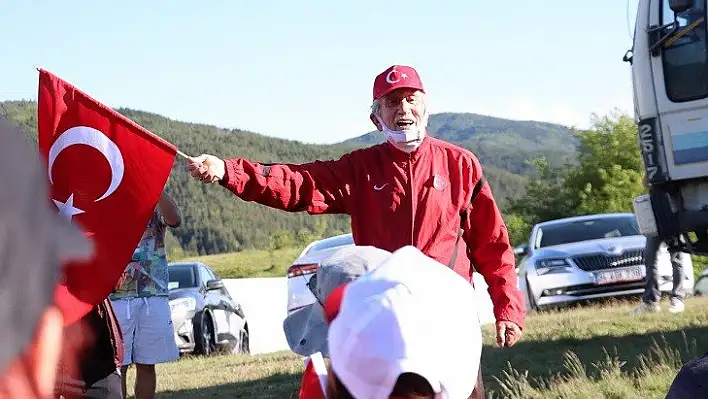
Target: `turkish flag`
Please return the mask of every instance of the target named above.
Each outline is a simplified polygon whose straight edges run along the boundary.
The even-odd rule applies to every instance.
[[[38,101],[38,147],[47,165],[47,175],[50,186],[50,200],[60,214],[79,224],[94,242],[95,251],[93,259],[87,262],[71,262],[64,265],[63,278],[55,294],[56,303],[63,313],[66,325],[75,322],[111,293],[131,258],[151,217],[169,176],[177,148],[79,90],[46,70],[40,69]]]

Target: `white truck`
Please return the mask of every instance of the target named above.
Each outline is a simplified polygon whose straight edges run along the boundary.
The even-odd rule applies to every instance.
[[[625,54],[624,61],[630,62],[634,97],[634,114],[638,127],[638,138],[649,186],[648,193],[635,198],[633,203],[642,234],[649,236],[658,236],[668,241],[678,242],[689,253],[708,255],[708,53],[706,0],[639,0],[632,49]]]

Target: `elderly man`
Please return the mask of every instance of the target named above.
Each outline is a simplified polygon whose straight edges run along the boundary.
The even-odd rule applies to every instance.
[[[508,240],[508,233],[489,186],[485,182],[481,165],[475,155],[469,151],[427,135],[428,110],[426,92],[416,70],[410,66],[393,65],[375,77],[370,119],[386,138],[386,142],[343,155],[340,159],[302,164],[261,164],[238,158],[223,160],[211,154],[190,158],[188,168],[193,177],[207,183],[218,183],[242,199],[291,212],[306,211],[311,214],[350,214],[353,237],[357,245],[378,247],[391,252],[408,245],[414,246],[433,259],[452,268],[461,276],[471,282],[472,276],[470,261],[487,282],[496,318],[497,341],[500,346],[511,346],[520,338],[525,314],[523,295],[517,287],[513,252]],[[483,394],[480,377],[477,394]],[[476,309],[470,309],[470,317],[474,317]],[[456,256],[459,251],[465,252],[467,256]]]

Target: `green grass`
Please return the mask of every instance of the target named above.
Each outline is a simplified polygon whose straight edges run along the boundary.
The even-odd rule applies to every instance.
[[[247,250],[240,252],[213,255],[189,257],[181,259],[171,259],[171,261],[190,261],[199,260],[210,266],[213,270],[223,278],[242,278],[265,277],[284,277],[288,268],[292,263],[300,254],[303,248],[298,247],[275,250],[271,252],[263,250]]]
[[[638,301],[613,301],[606,305],[578,307],[556,311],[542,312],[529,317],[524,339],[513,348],[503,349],[490,346],[484,348],[483,359],[485,370],[493,375],[490,387],[504,398],[588,398],[592,397],[645,398],[663,397],[682,361],[696,357],[708,351],[708,297],[688,298],[686,312],[676,315],[666,312],[667,304],[665,299],[662,313],[637,316],[629,314]],[[486,329],[485,342],[491,342],[491,330]]]
[[[303,250],[302,247],[275,250],[271,252],[264,250],[247,250],[240,252],[203,256],[190,257],[181,259],[170,259],[173,260],[200,260],[211,266],[222,278],[242,278],[265,277],[282,277],[286,275],[287,269]],[[696,278],[705,267],[708,266],[708,257],[698,256],[693,256],[692,258],[694,265],[694,274]]]
[[[638,316],[628,314],[638,302],[614,302],[529,314],[524,335],[515,347],[502,349],[493,345],[493,326],[485,326],[482,361],[487,397],[500,398],[663,398],[676,373],[683,362],[708,352],[708,297],[688,298],[685,313],[674,315],[666,312],[666,300],[663,313]],[[220,355],[209,358],[186,357],[176,362],[158,366],[158,398],[296,398],[302,369],[300,358],[286,351],[273,354],[253,356]],[[128,384],[133,384],[133,370],[128,373]]]

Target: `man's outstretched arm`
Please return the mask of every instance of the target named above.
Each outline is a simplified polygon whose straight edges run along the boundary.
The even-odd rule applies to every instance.
[[[211,155],[203,155],[189,159],[188,170],[193,177],[206,183],[218,183],[245,201],[251,201],[274,208],[292,212],[306,211],[312,214],[333,213],[348,213],[351,191],[350,187],[354,179],[352,162],[348,153],[338,160],[324,161],[316,161],[304,164],[262,164],[239,158],[223,160]]]

